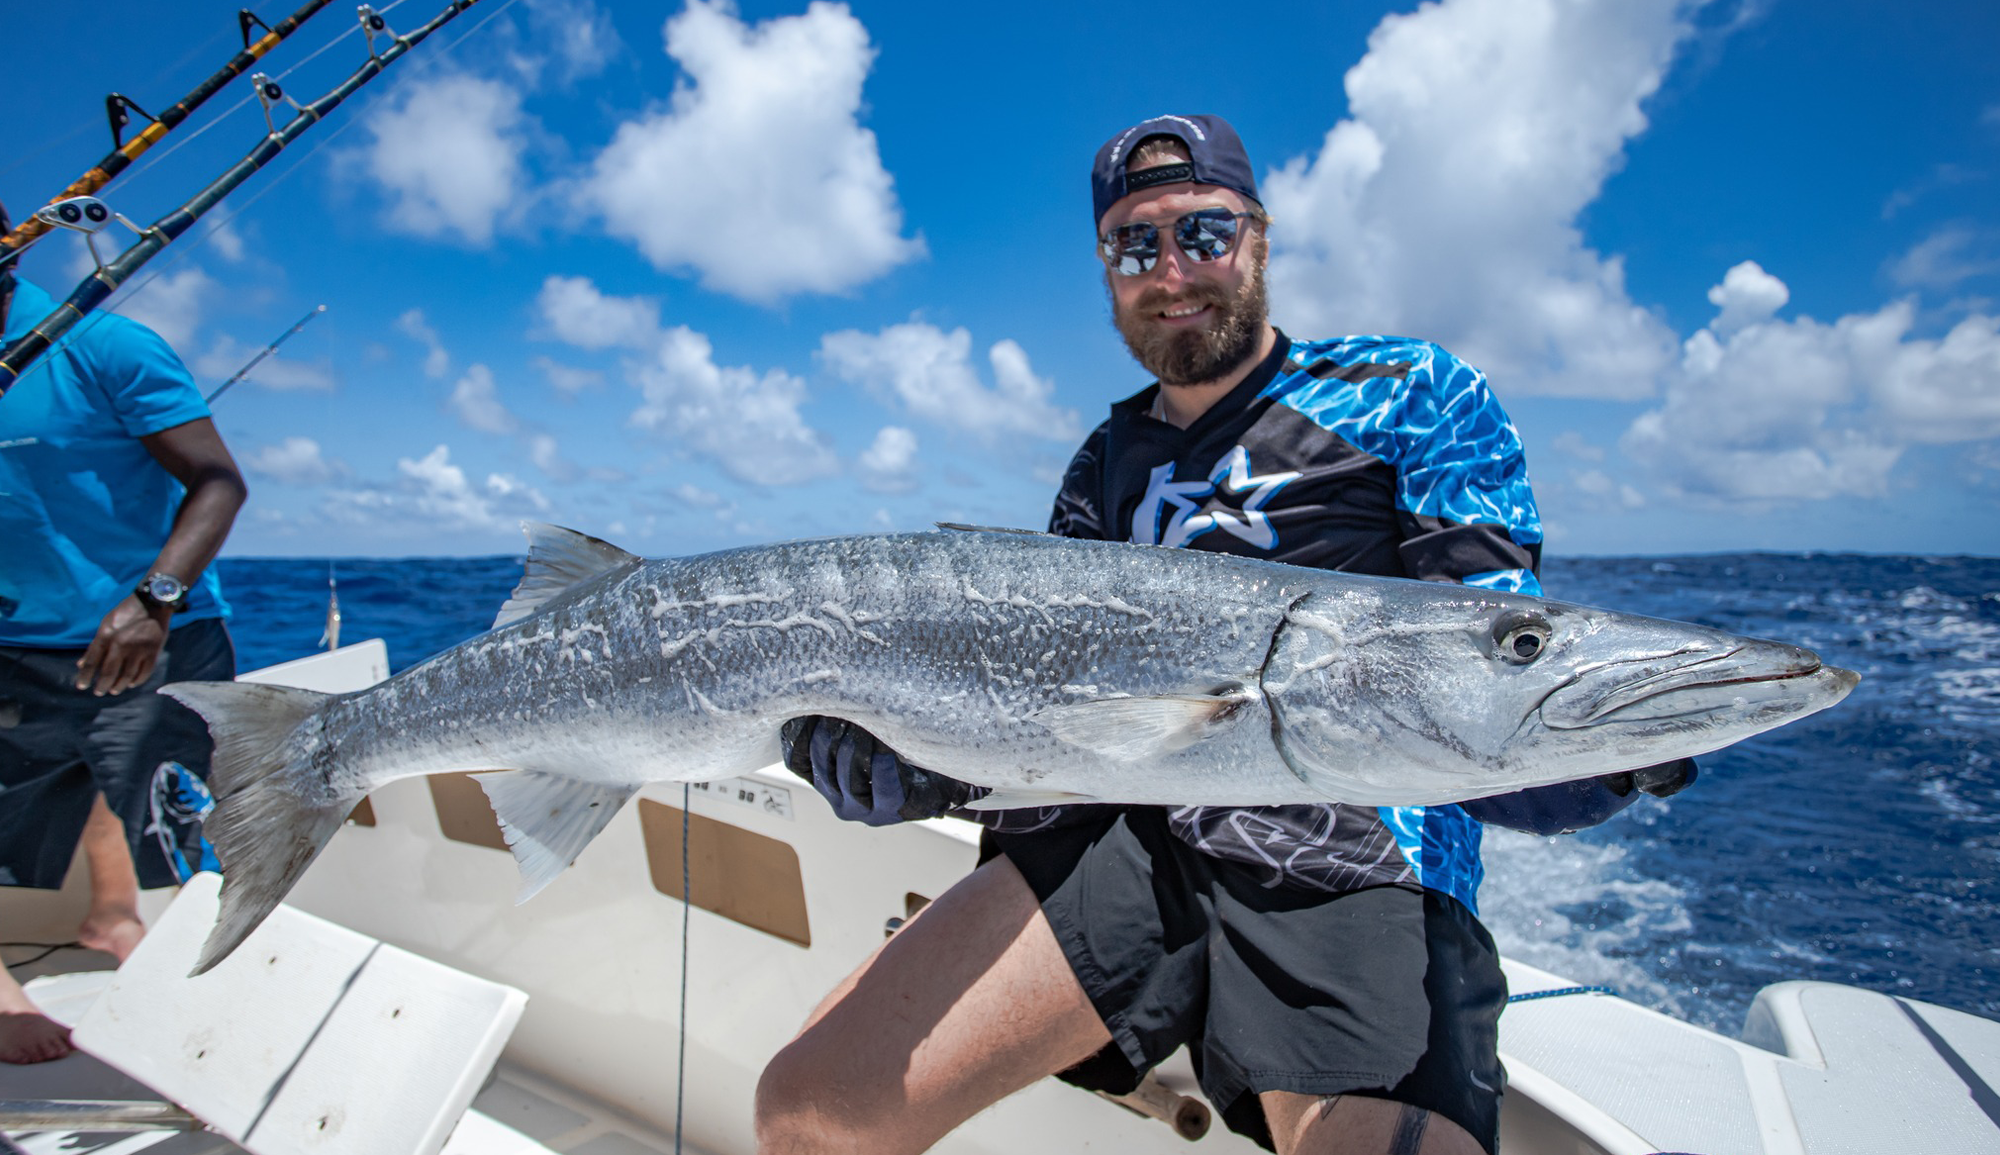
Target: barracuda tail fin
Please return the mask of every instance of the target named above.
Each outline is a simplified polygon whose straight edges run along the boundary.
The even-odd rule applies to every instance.
[[[170,684],[160,690],[203,716],[215,741],[209,784],[216,805],[204,820],[204,832],[216,849],[224,877],[220,912],[191,976],[204,973],[232,952],[273,911],[336,831],[359,798],[316,802],[325,792],[306,780],[311,769],[292,760],[286,747],[293,732],[337,695],[287,687],[236,682]]]

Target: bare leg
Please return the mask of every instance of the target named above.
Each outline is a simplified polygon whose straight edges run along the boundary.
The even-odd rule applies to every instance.
[[[804,1030],[765,1069],[756,1095],[759,1151],[772,1155],[812,1152],[850,1152],[877,1155],[923,1151],[966,1119],[997,1100],[1093,1054],[1111,1038],[1068,966],[1033,893],[1004,856],[976,870],[906,925],[822,1004]]]
[[[138,912],[138,883],[125,827],[110,810],[101,792],[95,798],[81,839],[91,880],[91,904],[77,935],[84,946],[111,954],[121,963],[127,958],[146,932]]]
[[[1322,1097],[1284,1092],[1264,1092],[1260,1097],[1279,1155],[1485,1155],[1482,1146],[1460,1126],[1432,1112],[1389,1100],[1356,1095]]]
[[[23,1064],[58,1059],[72,1052],[68,1029],[43,1015],[10,973],[0,967],[0,1062]]]

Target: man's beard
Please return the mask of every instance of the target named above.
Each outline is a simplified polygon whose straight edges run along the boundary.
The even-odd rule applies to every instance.
[[[1241,255],[1251,259],[1252,266],[1240,290],[1232,297],[1224,287],[1206,280],[1188,280],[1177,294],[1161,289],[1147,291],[1128,311],[1120,309],[1114,293],[1112,300],[1113,320],[1134,358],[1164,385],[1196,385],[1222,379],[1255,355],[1268,321],[1268,301],[1264,272],[1267,243],[1260,236],[1251,250]],[[1157,314],[1169,307],[1206,303],[1213,312],[1207,324],[1191,329],[1175,329],[1161,323]]]

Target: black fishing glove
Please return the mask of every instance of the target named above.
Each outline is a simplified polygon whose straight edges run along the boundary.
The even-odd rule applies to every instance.
[[[1468,815],[1481,822],[1544,836],[1568,833],[1600,824],[1631,804],[1641,793],[1663,798],[1678,792],[1697,779],[1698,769],[1693,759],[1680,760],[1594,778],[1554,784],[1460,803]]]
[[[1698,777],[1698,766],[1691,757],[1602,777],[1598,780],[1615,793],[1622,797],[1628,796],[1635,790],[1654,797],[1667,798],[1690,786]]]
[[[985,790],[907,763],[866,730],[846,720],[823,716],[809,716],[788,720],[780,730],[785,767],[808,781],[831,803],[838,818],[878,826],[941,816],[989,793]]]

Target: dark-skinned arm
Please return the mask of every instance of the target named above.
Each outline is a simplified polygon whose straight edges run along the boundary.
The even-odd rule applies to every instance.
[[[237,466],[210,418],[201,418],[140,438],[150,455],[185,487],[186,493],[176,513],[173,528],[148,572],[168,572],[190,587],[216,558],[248,493]],[[168,636],[172,611],[147,607],[135,594],[127,594],[104,618],[77,668],[76,688],[101,695],[121,693],[143,683],[149,677]]]

